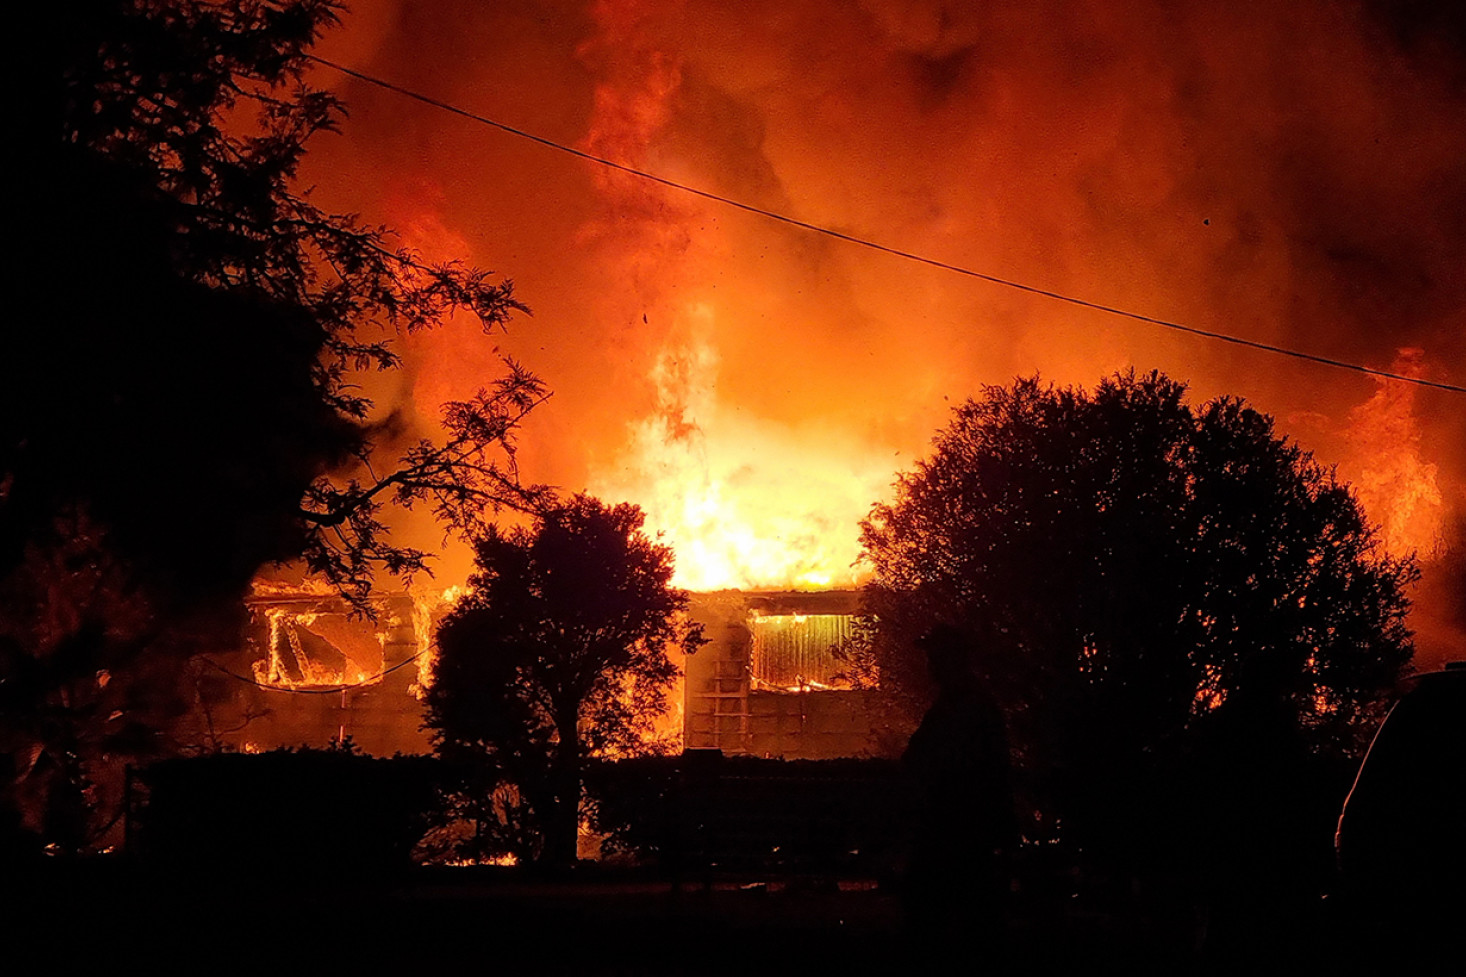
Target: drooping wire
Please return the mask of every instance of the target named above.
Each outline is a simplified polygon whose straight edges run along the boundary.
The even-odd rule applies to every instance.
[[[197,660],[238,681],[270,691],[295,694],[324,695],[336,694],[376,683],[386,676],[408,665],[419,661],[428,651],[424,650],[375,674],[354,683],[346,683],[329,687],[296,688],[261,682],[251,677],[239,674],[205,656],[197,656]]]
[[[1466,393],[1466,386],[1414,377],[1303,351],[1204,329],[1115,307],[957,265],[802,220],[680,182],[570,146],[472,112],[317,55],[305,55],[310,60],[377,87],[566,154],[682,192],[836,240],[997,285],[1080,307],[1204,338],[1341,369],[1455,393]]]

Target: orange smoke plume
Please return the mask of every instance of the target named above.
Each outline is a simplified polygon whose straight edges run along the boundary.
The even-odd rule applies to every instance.
[[[1342,5],[1322,0],[1276,5],[1030,3],[977,5],[921,0],[679,2],[638,0],[532,5],[360,1],[322,52],[484,116],[717,194],[966,267],[1205,328],[1383,368],[1409,347],[1435,378],[1466,382],[1466,126],[1466,53],[1416,5]],[[413,425],[431,430],[439,402],[470,395],[497,367],[495,345],[543,375],[556,394],[528,425],[520,461],[528,478],[636,501],[679,552],[679,581],[697,587],[847,583],[857,520],[944,421],[948,404],[1023,373],[1083,385],[1131,364],[1190,381],[1195,399],[1235,393],[1277,417],[1306,419],[1286,430],[1353,481],[1392,549],[1427,552],[1466,507],[1466,413],[1457,394],[1414,390],[1074,309],[818,237],[594,165],[326,72],[353,110],[340,138],[313,148],[304,173],[327,204],[384,220],[511,276],[536,315],[496,340],[456,325],[407,343],[411,382],[400,396]]]

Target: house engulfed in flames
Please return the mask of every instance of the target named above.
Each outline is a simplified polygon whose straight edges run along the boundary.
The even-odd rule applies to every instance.
[[[429,752],[429,734],[422,729],[422,691],[431,680],[433,630],[453,598],[441,593],[401,593],[376,599],[377,622],[355,617],[341,597],[316,587],[259,586],[248,602],[250,623],[244,642],[210,690],[207,717],[215,739],[237,750],[253,751],[347,740],[371,755]],[[659,729],[690,749],[717,749],[727,754],[804,760],[867,755],[875,747],[870,693],[851,689],[835,649],[849,636],[857,601],[855,591],[719,592],[693,595],[691,613],[710,642],[688,659],[673,709]]]

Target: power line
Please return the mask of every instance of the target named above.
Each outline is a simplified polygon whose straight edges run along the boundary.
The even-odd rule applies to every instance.
[[[422,651],[375,674],[354,683],[342,684],[325,688],[295,688],[265,683],[233,671],[205,656],[197,656],[199,660],[220,672],[240,682],[270,691],[294,694],[323,695],[332,695],[373,684],[390,674],[421,659],[427,652]]]
[[[1311,353],[1203,329],[1099,303],[1006,278],[999,277],[904,250],[785,215],[629,166],[509,125],[310,53],[307,58],[358,80],[535,143],[676,190],[827,237],[975,279],[1080,307],[1217,341],[1365,374],[1457,393],[1466,393],[1466,387],[1387,371]]]

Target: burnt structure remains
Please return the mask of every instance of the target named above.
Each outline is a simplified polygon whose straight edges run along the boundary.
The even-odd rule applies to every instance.
[[[687,660],[684,695],[684,744],[686,749],[716,749],[725,754],[796,759],[825,759],[868,755],[874,748],[870,693],[851,689],[837,649],[848,639],[859,598],[854,591],[751,593],[728,591],[694,596],[691,611],[710,642]]]
[[[209,686],[201,691],[201,707],[209,737],[238,752],[260,752],[279,748],[320,747],[348,741],[363,752],[375,756],[430,753],[429,735],[421,729],[423,711],[419,695],[431,664],[430,636],[442,604],[441,599],[403,593],[381,596],[374,601],[375,622],[352,612],[351,606],[335,594],[279,587],[248,599],[249,623],[239,650],[221,661],[222,670],[209,675]]]
[[[422,726],[421,686],[430,679],[432,630],[446,606],[439,595],[393,594],[377,598],[375,623],[356,614],[336,595],[304,588],[274,587],[249,599],[250,625],[239,650],[222,661],[229,674],[212,674],[203,710],[212,738],[232,749],[248,752],[300,746],[322,747],[348,739],[365,753],[379,756],[430,752],[430,741]],[[692,595],[690,613],[702,626],[709,643],[687,659],[681,697],[682,739],[685,749],[715,749],[732,756],[813,759],[865,756],[874,752],[872,693],[851,689],[836,649],[848,638],[859,600],[855,591],[787,592],[724,591]]]

